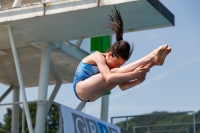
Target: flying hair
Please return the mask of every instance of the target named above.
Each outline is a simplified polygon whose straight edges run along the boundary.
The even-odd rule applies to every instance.
[[[112,15],[109,15],[110,19],[109,19],[111,22],[107,24],[106,28],[110,28],[115,32],[116,36],[116,42],[109,48],[107,52],[112,52],[112,56],[119,57],[120,57],[125,60],[127,61],[130,57],[132,53],[134,48],[132,44],[132,48],[130,45],[127,41],[123,40],[123,35],[124,31],[123,26],[123,21],[119,10],[119,6],[118,9],[114,5],[114,10],[112,10]]]
[[[124,33],[123,28],[123,21],[119,10],[119,6],[117,10],[116,6],[114,6],[114,10],[112,10],[112,15],[109,15],[111,23],[109,23],[108,22],[107,27],[110,28],[115,32],[116,36],[116,40],[119,41],[123,40],[123,31]]]

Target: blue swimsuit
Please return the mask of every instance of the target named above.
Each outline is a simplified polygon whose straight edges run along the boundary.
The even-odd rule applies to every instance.
[[[78,99],[80,99],[82,101],[78,96],[76,92],[76,85],[79,81],[83,81],[88,78],[94,75],[99,73],[99,70],[97,65],[84,63],[85,62],[80,62],[79,66],[77,68],[75,75],[73,84],[74,92]]]

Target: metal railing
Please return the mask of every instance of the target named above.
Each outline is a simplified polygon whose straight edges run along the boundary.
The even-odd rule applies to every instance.
[[[170,130],[167,131],[176,131],[176,133],[179,129],[179,131],[184,129],[180,129],[183,128],[180,126],[186,126],[192,130],[192,131],[189,132],[191,132],[196,133],[196,129],[195,129],[197,124],[200,124],[200,122],[194,122],[196,123],[190,122],[186,123],[181,123],[165,124],[150,125],[134,126],[133,129],[133,133],[139,133],[135,131],[137,130],[135,129],[145,129],[147,130],[146,133],[157,132],[157,131],[161,132],[165,132],[167,130],[161,130],[162,128],[166,129],[164,128],[175,127],[177,128]],[[153,130],[151,129],[156,127],[160,127],[160,129],[155,130],[151,131]],[[189,130],[188,128],[187,131],[188,132],[190,131]],[[186,131],[186,129],[183,130],[185,131]],[[193,130],[192,129],[193,127]]]
[[[195,113],[194,111],[187,111],[185,112],[180,112],[170,113],[166,112],[162,113],[156,113],[143,115],[127,116],[123,116],[111,117],[111,123],[120,126],[121,130],[122,133],[136,133],[136,130],[136,129],[141,128],[146,128],[146,129],[142,129],[141,132],[145,131],[147,129],[147,131],[150,131],[150,128],[157,127],[158,127],[158,121],[156,120],[161,120],[162,118],[162,123],[160,123],[159,127],[164,126],[186,125],[190,125],[190,130],[194,131],[192,132],[195,133],[196,133],[196,128],[197,124],[200,124],[199,122],[196,122]],[[189,121],[178,121],[180,120],[179,117],[181,116],[185,116],[186,113]],[[142,122],[142,125],[139,124],[138,121]],[[137,123],[134,122],[136,119]],[[141,131],[137,132],[137,133],[141,133],[139,132]],[[160,131],[162,129],[161,127]],[[132,124],[135,123],[134,125]],[[130,128],[133,127],[132,129]],[[185,118],[184,120],[186,120]]]
[[[189,133],[189,130],[187,129],[175,129],[173,130],[162,130],[150,131],[146,131],[146,133],[174,133],[175,131],[175,133],[179,132],[183,133],[181,132],[188,133]]]
[[[22,0],[20,4],[21,5],[15,6],[13,8],[13,5],[15,1],[16,0],[0,0],[0,11],[5,10],[11,9],[14,8],[18,8],[22,7],[26,6],[24,7],[28,6],[40,4],[45,4],[51,2],[67,1],[70,1],[68,0]],[[75,1],[77,0],[73,0]]]
[[[22,6],[25,5],[31,4],[42,3],[42,0],[22,0],[21,6],[22,4]]]
[[[12,6],[14,2],[14,0],[0,0],[0,10],[3,10],[12,8]],[[43,2],[43,0],[22,0],[21,3],[20,7],[21,6],[30,5],[36,4],[39,4]]]
[[[0,9],[11,8],[14,2],[14,0],[0,0]]]
[[[0,128],[0,133],[11,133],[11,132],[4,130]]]

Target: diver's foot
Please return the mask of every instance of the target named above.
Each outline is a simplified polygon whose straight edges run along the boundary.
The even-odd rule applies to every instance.
[[[169,47],[167,48],[166,48],[162,54],[161,54],[159,63],[157,64],[162,65],[163,65],[166,57],[171,51],[171,48]]]
[[[160,62],[162,53],[166,50],[165,49],[169,48],[168,47],[167,43],[166,45],[163,45],[159,47],[153,51],[148,55],[149,57],[147,58],[150,58],[150,63],[154,64],[155,65],[160,65],[161,63]]]

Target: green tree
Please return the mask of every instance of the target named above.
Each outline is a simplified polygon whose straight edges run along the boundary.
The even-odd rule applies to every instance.
[[[48,128],[48,132],[51,133],[56,133],[58,129],[59,125],[59,110],[58,106],[53,104],[50,109],[46,120],[45,128],[45,132],[47,132],[47,128]],[[11,131],[11,126],[12,114],[12,110],[11,108],[7,108],[7,112],[4,116],[4,124],[0,122],[0,129],[6,130],[7,131]],[[32,121],[33,128],[35,128],[36,116],[37,104],[35,103],[31,103],[30,105],[29,103],[29,108]],[[22,132],[22,114],[23,110],[20,106],[19,109],[19,113],[20,111],[19,120],[19,132]],[[29,133],[27,122],[25,117],[25,128],[24,133]],[[0,133],[3,133],[1,130]]]

